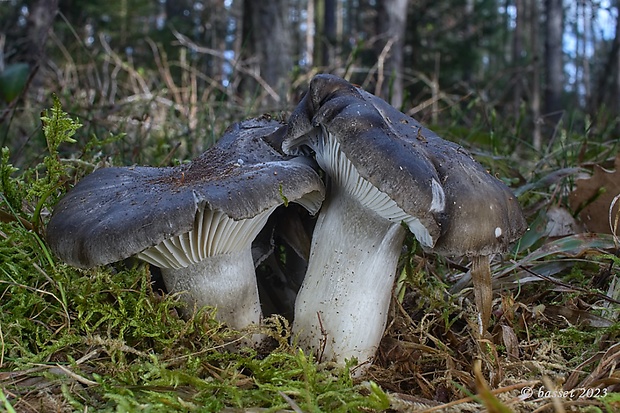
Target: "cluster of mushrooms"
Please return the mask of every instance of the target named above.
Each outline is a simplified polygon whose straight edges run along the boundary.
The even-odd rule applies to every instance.
[[[238,330],[261,322],[262,315],[251,244],[276,208],[296,202],[318,218],[314,228],[306,273],[295,302],[293,326],[294,340],[307,351],[321,351],[323,359],[341,363],[355,357],[360,365],[371,362],[384,332],[398,260],[407,227],[423,247],[447,256],[469,256],[472,263],[471,272],[482,331],[487,329],[491,309],[489,256],[503,251],[525,231],[526,225],[519,205],[510,189],[490,174],[459,145],[444,140],[382,100],[336,76],[324,74],[313,77],[308,91],[285,124],[265,118],[248,120],[231,126],[216,144],[190,163],[174,167],[102,167],[80,181],[57,205],[47,228],[47,239],[53,252],[70,265],[86,268],[107,264],[134,256],[160,268],[168,292],[179,293],[190,309],[207,305],[217,307],[217,318]]]

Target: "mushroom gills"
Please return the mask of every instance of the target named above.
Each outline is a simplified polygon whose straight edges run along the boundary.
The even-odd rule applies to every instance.
[[[234,220],[222,212],[201,208],[196,214],[193,230],[168,239],[138,254],[138,258],[160,267],[166,287],[170,293],[180,293],[182,300],[189,305],[183,312],[190,313],[196,309],[206,306],[216,307],[219,320],[236,329],[242,329],[252,324],[260,324],[261,309],[255,277],[255,271],[251,251],[251,244],[277,206],[273,206],[252,218],[243,220]],[[261,341],[261,336],[253,336],[250,343]]]
[[[252,218],[243,220],[234,220],[222,212],[202,208],[196,213],[194,225],[194,229],[166,240],[137,254],[138,258],[158,267],[175,269],[184,268],[204,260],[218,255],[242,251],[248,248],[271,214],[277,206],[273,206]]]
[[[432,247],[435,242],[427,229],[419,219],[406,213],[385,193],[381,191],[360,175],[354,165],[340,149],[340,144],[336,136],[329,136],[329,132],[323,127],[323,133],[317,141],[316,156],[317,162],[330,178],[360,202],[360,204],[373,211],[383,218],[396,223],[404,222],[420,243],[425,247]],[[445,202],[445,196],[439,183],[433,180],[431,183],[434,197],[431,208],[442,209]]]

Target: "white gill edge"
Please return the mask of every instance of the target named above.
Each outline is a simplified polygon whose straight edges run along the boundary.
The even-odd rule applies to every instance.
[[[293,202],[299,204],[308,211],[311,215],[315,215],[321,207],[324,200],[324,194],[319,190],[316,190],[307,192],[299,198],[295,199],[288,199],[288,202]],[[296,168],[302,167],[305,168],[314,168],[313,161],[310,161],[306,156],[297,156],[288,161],[287,167]]]
[[[404,211],[385,193],[381,191],[359,174],[354,166],[344,153],[340,149],[340,142],[334,137],[328,137],[329,133],[323,128],[323,137],[319,141],[319,147],[315,148],[317,162],[335,182],[343,187],[352,195],[358,199],[361,204],[374,211],[380,216],[393,222],[405,222],[420,243],[427,247],[432,247],[435,243],[428,230],[417,217],[412,216]],[[433,208],[443,208],[445,203],[445,195],[439,183],[434,180],[432,181],[433,199],[430,212],[434,212]]]
[[[206,209],[201,209],[197,212],[194,222],[194,230],[170,238],[137,254],[137,257],[153,265],[160,267],[177,269],[186,267],[213,256],[241,251],[249,246],[263,227],[271,214],[277,206],[273,206],[252,218],[243,220],[234,220],[221,211],[214,211]]]
[[[318,191],[313,191],[304,195],[300,198],[293,201],[289,200],[289,202],[294,202],[300,205],[308,211],[311,215],[315,215],[321,207],[323,200],[323,195]]]
[[[438,182],[433,178],[431,181],[432,196],[432,200],[431,204],[430,211],[436,213],[443,212],[445,208],[445,193],[442,187],[439,182]]]

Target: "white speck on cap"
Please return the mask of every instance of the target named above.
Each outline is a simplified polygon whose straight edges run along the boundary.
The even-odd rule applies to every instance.
[[[502,235],[502,229],[500,227],[496,227],[495,230],[495,237],[498,238]]]

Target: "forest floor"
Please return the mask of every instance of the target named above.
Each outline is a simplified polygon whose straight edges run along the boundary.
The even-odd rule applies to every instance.
[[[602,158],[556,163],[527,176],[508,159],[479,155],[480,161],[510,177],[529,222],[529,230],[510,252],[493,260],[493,316],[488,333],[479,334],[466,260],[454,261],[421,251],[411,236],[400,262],[388,323],[375,363],[360,377],[351,374],[351,368],[325,363],[295,347],[288,320],[276,316],[267,318],[260,331],[269,337],[269,348],[228,351],[240,335],[215,321],[213,309],[204,309],[188,320],[180,319],[176,297],[153,290],[149,266],[130,262],[89,270],[75,270],[54,258],[45,243],[45,224],[60,193],[59,183],[74,182],[94,168],[106,142],[94,140],[77,159],[61,156],[58,148],[69,143],[79,125],[57,106],[45,114],[47,153],[42,163],[18,171],[10,165],[8,149],[2,151],[0,227],[0,412],[186,412],[213,411],[236,412],[480,412],[620,412],[620,274],[619,241],[615,233],[617,213],[597,204],[583,187],[608,188],[616,180],[613,148]],[[603,231],[585,232],[579,224],[579,211],[570,211],[570,201],[582,211],[586,206],[594,208],[590,215],[603,217]]]

